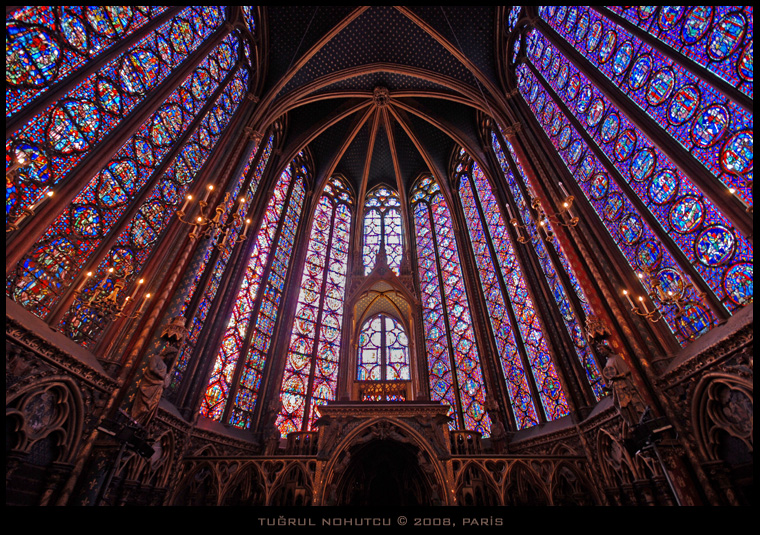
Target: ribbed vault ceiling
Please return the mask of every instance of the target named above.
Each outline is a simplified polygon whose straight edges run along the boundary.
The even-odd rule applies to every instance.
[[[267,72],[255,123],[263,125],[284,116],[288,124],[283,153],[287,158],[308,145],[317,168],[317,179],[323,179],[333,173],[341,173],[351,181],[358,195],[383,182],[407,193],[410,184],[422,171],[444,175],[454,146],[461,145],[474,149],[477,145],[477,111],[488,112],[503,95],[496,70],[497,7],[482,6],[466,7],[442,6],[416,7],[395,6],[268,6],[264,11],[267,58]]]

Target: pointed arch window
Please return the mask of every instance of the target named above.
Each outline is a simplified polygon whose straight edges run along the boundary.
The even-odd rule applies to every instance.
[[[528,63],[517,67],[518,84],[526,100],[583,191],[635,271],[640,274],[645,293],[652,293],[655,281],[683,299],[680,309],[658,298],[654,303],[663,313],[668,325],[682,344],[694,339],[717,324],[713,312],[699,293],[689,288],[690,281],[710,292],[730,312],[751,301],[752,245],[693,181],[691,177],[683,172],[589,81],[539,32],[532,30],[528,40]],[[668,120],[658,115],[666,108],[673,109],[673,101],[655,100],[646,106],[669,131]],[[677,131],[697,130],[698,117],[691,116]],[[594,19],[594,32],[602,35],[604,21]],[[732,180],[740,178],[740,174],[724,173],[717,178]],[[742,128],[741,112],[737,112],[733,126]],[[636,90],[629,87],[626,92],[634,100]],[[692,75],[681,69],[684,80]],[[657,224],[653,228],[646,223],[653,219]],[[598,42],[586,45],[596,50]],[[605,164],[596,155],[604,153]],[[661,86],[649,84],[653,91]],[[700,160],[709,168],[709,161]],[[611,35],[612,27],[604,35]]]
[[[258,392],[280,306],[284,283],[292,254],[294,237],[302,209],[305,191],[305,178],[295,165],[291,163],[282,174],[269,201],[255,241],[241,286],[236,298],[227,328],[222,338],[208,385],[201,404],[200,415],[216,420],[227,419],[231,424],[241,428],[249,427],[258,396]]]
[[[388,187],[380,186],[369,192],[365,203],[364,222],[364,236],[363,257],[364,271],[365,275],[369,274],[375,266],[380,251],[384,248],[388,265],[394,273],[399,274],[403,251],[403,233],[400,201],[396,192]]]
[[[359,335],[358,350],[357,381],[405,381],[410,380],[409,342],[404,328],[400,321],[393,317],[382,313],[368,319],[363,325]]]
[[[172,377],[169,389],[171,393],[176,390],[188,366],[188,361],[193,353],[208,315],[212,303],[220,286],[222,277],[226,270],[229,259],[238,240],[243,238],[246,224],[243,216],[248,213],[257,192],[262,175],[271,154],[274,139],[271,135],[266,142],[257,166],[253,169],[251,168],[257,153],[257,144],[252,148],[249,158],[240,174],[240,180],[233,185],[233,194],[228,202],[226,215],[229,216],[245,182],[248,180],[248,186],[239,207],[240,217],[234,222],[229,235],[216,244],[211,239],[204,254],[198,257],[190,286],[176,312],[170,313],[171,317],[182,315],[187,317],[189,304],[197,290],[203,292],[194,310],[189,312],[192,316],[186,337],[172,372]],[[219,253],[205,288],[199,288],[198,284],[202,275],[208,267],[209,258],[215,246]]]
[[[210,155],[225,128],[241,103],[248,85],[249,70],[242,67],[238,57],[239,37],[235,32],[223,37],[186,80],[175,89],[159,107],[132,135],[52,224],[21,261],[7,281],[7,293],[33,313],[45,319],[63,294],[71,290],[72,281],[89,266],[93,275],[79,288],[80,298],[64,313],[59,328],[74,340],[91,346],[103,328],[102,321],[86,304],[97,293],[123,302],[131,294],[139,273],[195,177]],[[113,244],[107,252],[101,249],[106,238]],[[135,214],[128,220],[123,217],[131,209]],[[133,205],[138,198],[141,204],[135,211]],[[29,135],[30,131],[21,130],[19,135]],[[208,16],[210,22],[217,16]]]
[[[506,378],[519,379],[520,383],[507,380],[518,429],[534,424],[535,410],[525,391],[525,368],[529,371],[541,402],[546,419],[553,420],[569,414],[568,403],[546,340],[538,314],[527,286],[506,225],[488,180],[477,164],[473,163],[471,169],[460,176],[459,191],[481,281],[485,288],[486,301],[502,359],[502,369]],[[517,329],[513,329],[510,318],[514,315]],[[518,338],[522,342],[518,348],[513,344]]]
[[[449,404],[453,428],[478,432],[487,437],[490,433],[490,419],[485,410],[486,395],[479,353],[467,296],[451,214],[439,186],[432,177],[426,176],[419,180],[412,191],[411,204],[414,215],[416,245],[422,305],[431,399]]]
[[[691,280],[731,313],[752,300],[753,244],[721,210],[714,198],[704,194],[703,180],[720,182],[748,206],[752,206],[752,112],[716,87],[717,79],[700,71],[705,62],[696,57],[674,63],[655,41],[642,42],[635,29],[625,30],[603,11],[574,7],[569,10],[580,18],[576,30],[562,24],[563,11],[545,7],[539,13],[551,26],[630,100],[693,157],[693,164],[678,164],[637,126],[638,118],[616,105],[539,31],[533,29],[528,36],[528,63],[517,68],[518,81],[527,101],[561,154],[566,151],[568,167],[579,167],[579,184],[603,219],[617,221],[623,227],[622,250],[633,245],[633,270],[653,275],[643,278],[647,294],[655,280],[677,294]],[[705,50],[709,58],[711,41],[736,73],[742,70],[741,42],[752,50],[742,12],[709,6],[690,8],[666,6],[653,8],[613,8],[674,46],[672,29],[680,28],[679,40],[692,41],[692,51]],[[703,297],[688,294],[684,314],[667,313],[669,326],[682,343],[692,340],[718,323]],[[652,240],[647,239],[646,220],[655,220]],[[709,20],[714,10],[720,19]],[[606,166],[596,156],[603,153]],[[689,166],[700,172],[688,173]]]
[[[341,338],[341,332],[353,198],[346,183],[339,176],[331,177],[318,201],[311,230],[292,331],[280,393],[282,407],[275,423],[284,437],[291,432],[312,430],[316,415],[315,408],[335,398]]]

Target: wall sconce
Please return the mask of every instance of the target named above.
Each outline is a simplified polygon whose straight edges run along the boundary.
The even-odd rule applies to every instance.
[[[40,205],[44,203],[48,199],[53,197],[54,193],[52,190],[48,190],[41,199],[40,199],[26,208],[22,208],[20,213],[14,221],[9,223],[6,228],[6,233],[18,230],[20,223],[29,217],[33,216]]]
[[[531,196],[531,206],[536,213],[534,221],[543,232],[546,240],[552,242],[555,237],[550,225],[558,225],[566,227],[573,227],[578,224],[579,219],[573,212],[571,208],[575,197],[568,194],[563,185],[559,183],[560,188],[565,197],[563,204],[558,214],[547,214],[541,204],[537,197]],[[511,224],[515,227],[517,234],[517,238],[520,243],[526,243],[530,239],[523,235],[521,229],[527,229],[526,225],[521,225],[513,214],[509,205],[506,206]]]
[[[189,238],[194,240],[206,235],[210,235],[210,231],[218,226],[218,221],[224,210],[223,206],[229,197],[229,193],[216,209],[216,215],[212,220],[203,212],[208,204],[208,199],[214,188],[213,184],[209,184],[207,188],[205,197],[199,203],[199,214],[194,220],[188,220],[184,219],[189,205],[193,199],[192,195],[187,195],[183,207],[176,213],[180,221],[186,224],[194,226]],[[211,226],[202,233],[201,229]]]
[[[98,314],[109,319],[116,317],[131,319],[141,315],[150,296],[149,292],[145,295],[140,309],[131,314],[127,314],[127,308],[133,303],[145,279],[140,279],[136,284],[131,294],[125,298],[123,302],[119,303],[118,298],[121,291],[126,285],[126,280],[131,275],[131,271],[122,277],[115,277],[113,286],[109,292],[104,289],[109,278],[113,277],[114,268],[110,267],[107,271],[100,283],[95,287],[88,298],[82,294],[82,290],[93,273],[88,272],[73,295],[85,306],[93,310]]]

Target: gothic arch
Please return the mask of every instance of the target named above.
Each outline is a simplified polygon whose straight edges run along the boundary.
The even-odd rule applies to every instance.
[[[465,466],[458,474],[455,494],[458,506],[491,506],[502,505],[500,498],[500,494],[498,487],[489,473],[478,462],[469,462]]]
[[[55,377],[28,385],[6,398],[6,451],[26,455],[42,448],[46,453],[41,457],[51,462],[70,463],[78,450],[77,446],[81,438],[84,417],[82,400],[79,390],[71,379]]]
[[[173,498],[170,503],[178,506],[209,506],[218,505],[218,501],[220,494],[220,479],[214,463],[206,461],[202,461],[191,467],[178,486]]]
[[[298,462],[293,462],[287,468],[283,469],[281,474],[273,486],[270,496],[268,505],[279,506],[307,506],[312,504],[313,488],[313,483],[312,478],[302,464]]]
[[[509,469],[505,478],[503,494],[503,501],[504,505],[521,505],[526,506],[547,505],[551,504],[548,491],[542,483],[539,475],[525,463],[521,461],[516,461]]]
[[[551,497],[552,505],[569,505],[582,506],[595,505],[597,501],[594,491],[587,478],[577,467],[566,461],[560,461],[554,468],[551,478]]]
[[[253,462],[248,462],[240,466],[223,490],[220,504],[226,506],[258,506],[265,505],[267,496],[265,479],[258,465]]]
[[[329,502],[346,483],[345,479],[352,465],[354,455],[361,452],[363,446],[370,444],[385,443],[397,447],[404,447],[406,453],[415,455],[415,463],[421,477],[421,484],[427,487],[432,500],[439,499],[445,506],[447,497],[442,489],[447,489],[445,468],[438,462],[437,455],[426,438],[420,435],[414,428],[402,421],[389,418],[380,417],[369,419],[346,435],[340,442],[332,447],[328,444],[329,449],[332,453],[329,461],[324,467],[322,479],[324,483],[318,490],[318,495],[323,497],[323,504]]]

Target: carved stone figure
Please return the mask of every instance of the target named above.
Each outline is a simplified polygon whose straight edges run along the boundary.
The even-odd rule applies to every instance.
[[[638,424],[646,408],[634,384],[630,368],[620,356],[613,352],[605,345],[600,344],[597,350],[597,355],[601,356],[606,362],[601,372],[612,391],[614,404],[624,421],[630,426],[634,426]]]
[[[154,353],[149,358],[132,405],[129,416],[144,427],[150,423],[156,411],[165,388],[169,385],[171,377],[169,372],[179,351],[179,346],[186,333],[183,316],[176,316],[163,331],[161,338],[165,343],[164,349],[159,353]]]

